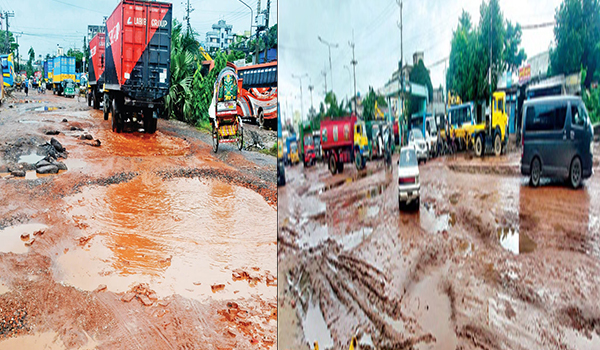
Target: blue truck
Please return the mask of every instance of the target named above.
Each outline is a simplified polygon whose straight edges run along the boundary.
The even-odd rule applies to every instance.
[[[62,95],[64,91],[65,86],[64,82],[70,79],[71,82],[75,82],[76,78],[76,74],[75,57],[60,56],[53,59],[52,70],[52,88],[54,94]]]

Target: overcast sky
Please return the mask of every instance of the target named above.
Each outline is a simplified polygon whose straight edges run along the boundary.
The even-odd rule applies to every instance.
[[[314,84],[313,99],[316,109],[324,94],[324,79],[321,71],[327,70],[327,89],[331,90],[331,82],[328,47],[317,40],[319,36],[331,43],[337,43],[340,47],[331,49],[334,93],[339,97],[353,96],[353,87],[351,75],[345,65],[351,69],[352,50],[347,42],[352,41],[353,29],[355,45],[357,91],[364,95],[370,85],[377,89],[386,83],[397,68],[400,57],[400,31],[397,24],[401,15],[396,0],[346,0],[342,1],[324,0],[287,0],[280,3],[279,47],[279,95],[283,114],[288,115],[294,110],[300,111],[300,82],[291,76],[308,74],[308,78],[303,78],[304,114],[308,113],[310,102],[309,83]],[[459,17],[463,9],[470,13],[474,24],[478,25],[481,0],[458,1],[424,0],[403,0],[403,46],[405,62],[412,64],[412,54],[416,51],[424,51],[424,63],[430,70],[434,89],[444,83],[444,63],[431,67],[435,63],[449,56],[452,33],[457,27]],[[525,25],[553,21],[555,10],[562,0],[500,0],[500,5],[505,19]],[[529,57],[547,50],[553,39],[553,26],[540,29],[524,31],[522,37],[522,46]]]
[[[83,47],[83,37],[87,35],[87,24],[101,25],[105,16],[109,16],[121,0],[0,0],[0,8],[2,12],[9,11],[14,11],[15,17],[9,19],[10,31],[24,33],[19,39],[21,57],[26,60],[28,48],[33,47],[37,56],[56,53],[57,44],[66,49],[73,47],[80,49]],[[212,25],[220,19],[225,19],[228,24],[232,24],[234,33],[242,32],[250,28],[251,19],[250,10],[238,0],[189,0],[195,10],[190,14],[192,27],[200,33],[199,40],[204,41],[206,32],[212,29]],[[173,1],[173,17],[182,22],[185,15],[183,0]],[[277,0],[271,0],[269,26],[277,23]],[[255,16],[258,0],[244,0],[252,9]],[[261,11],[266,8],[267,0],[261,0]],[[1,29],[5,30],[5,24],[3,20]]]

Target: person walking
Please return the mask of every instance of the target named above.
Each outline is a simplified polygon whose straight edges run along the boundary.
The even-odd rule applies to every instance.
[[[24,89],[26,96],[28,96],[29,82],[28,78],[27,80],[26,78],[23,83],[24,85]]]

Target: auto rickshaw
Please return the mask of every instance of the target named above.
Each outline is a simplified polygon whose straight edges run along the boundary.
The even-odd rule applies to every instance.
[[[69,97],[74,98],[76,94],[75,89],[75,84],[73,80],[71,79],[67,79],[62,82],[63,88],[63,92],[65,97]]]
[[[241,117],[238,113],[237,102],[238,91],[241,91],[241,82],[238,78],[236,66],[228,62],[227,65],[219,74],[216,81],[213,95],[214,115],[211,115],[213,150],[216,154],[220,142],[225,143],[237,143],[238,150],[242,150],[243,144],[243,126]]]

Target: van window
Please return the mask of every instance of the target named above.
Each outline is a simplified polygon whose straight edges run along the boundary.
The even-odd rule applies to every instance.
[[[556,130],[561,130],[564,128],[566,117],[567,111],[567,107],[565,106],[561,106],[556,109],[555,129]]]
[[[571,121],[572,125],[575,125],[583,127],[585,123],[584,115],[579,111],[581,110],[577,107],[579,106],[572,105],[571,108],[571,117],[572,117]]]
[[[525,131],[540,131],[563,130],[566,118],[567,106],[549,106],[540,105],[536,106],[529,106],[527,109]]]

